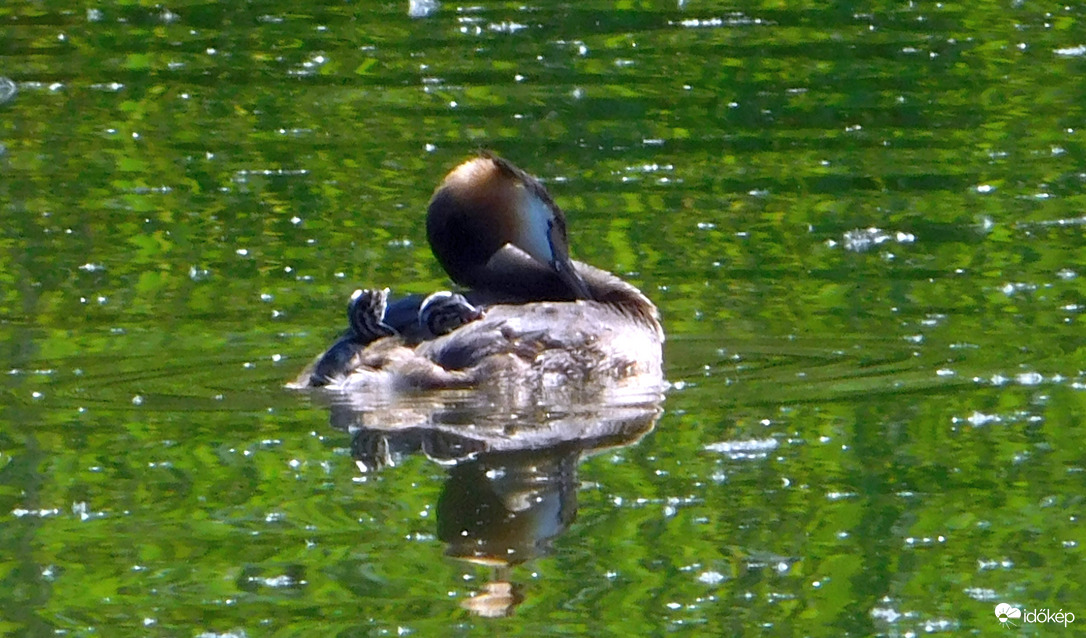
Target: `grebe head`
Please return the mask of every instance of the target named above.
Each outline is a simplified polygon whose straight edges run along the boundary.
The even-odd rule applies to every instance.
[[[504,160],[490,155],[484,155],[464,162],[448,174],[434,193],[428,208],[427,234],[433,253],[452,279],[465,287],[512,294],[533,294],[541,298],[564,299],[592,299],[588,287],[569,258],[565,216],[539,181]]]
[[[430,335],[439,336],[447,334],[467,323],[480,319],[483,315],[483,311],[475,307],[462,295],[448,291],[438,291],[425,298],[420,305],[418,313],[418,321],[421,328]]]

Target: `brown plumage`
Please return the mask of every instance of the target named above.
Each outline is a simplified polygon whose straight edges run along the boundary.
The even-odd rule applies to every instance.
[[[609,272],[569,259],[565,216],[539,181],[503,159],[484,154],[454,168],[437,188],[428,207],[427,234],[433,253],[452,280],[468,289],[464,294],[470,302],[485,309],[484,315],[436,338],[411,346],[395,336],[381,339],[358,351],[334,382],[345,387],[383,385],[398,388],[470,387],[492,383],[551,387],[571,383],[596,385],[662,383],[662,345],[664,337],[656,306],[636,288]]]

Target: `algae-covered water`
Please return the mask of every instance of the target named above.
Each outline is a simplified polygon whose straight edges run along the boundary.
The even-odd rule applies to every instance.
[[[0,635],[36,636],[771,635],[1064,634],[1084,622],[1086,311],[1086,7],[1042,2],[809,4],[749,3],[181,2],[8,2],[0,8]],[[338,334],[351,290],[368,286],[420,293],[450,286],[425,243],[424,206],[443,174],[480,149],[493,150],[541,178],[568,215],[573,257],[623,275],[656,301],[665,320],[667,394],[659,401],[585,408],[516,407],[466,394],[415,397],[394,407],[287,390],[282,386]],[[1028,622],[1030,610],[1076,613],[1072,624]],[[1028,612],[1003,624],[993,611],[1002,602]]]

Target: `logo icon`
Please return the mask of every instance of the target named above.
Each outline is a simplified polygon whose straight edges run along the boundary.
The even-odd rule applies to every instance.
[[[1015,626],[1015,623],[1011,622],[1014,619],[1020,619],[1022,615],[1021,610],[1006,603],[1001,603],[995,606],[994,613],[1001,624]]]

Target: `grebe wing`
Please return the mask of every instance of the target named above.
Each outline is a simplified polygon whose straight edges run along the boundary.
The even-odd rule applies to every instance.
[[[541,374],[556,372],[571,378],[587,378],[605,374],[609,376],[626,376],[630,373],[658,372],[660,368],[660,342],[655,330],[641,325],[622,312],[604,304],[580,301],[576,302],[541,302],[518,305],[497,305],[490,307],[484,317],[466,324],[449,334],[420,344],[415,352],[448,370],[464,370],[485,364],[493,357],[514,357]]]

